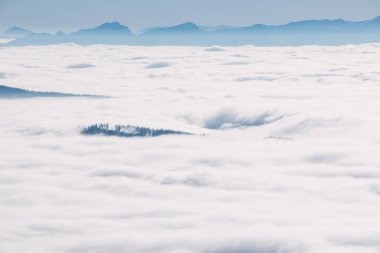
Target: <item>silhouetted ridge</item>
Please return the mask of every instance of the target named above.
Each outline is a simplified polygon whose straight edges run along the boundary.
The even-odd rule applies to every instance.
[[[380,16],[374,18],[368,21],[371,23],[376,23],[380,24]]]
[[[128,28],[122,25],[118,22],[109,22],[111,23],[106,23],[102,24],[94,29],[101,30],[125,30],[125,29],[129,30]]]
[[[374,33],[379,33],[380,31],[380,16],[373,19],[366,21],[358,22],[357,25],[357,29],[363,30],[366,31],[366,30]]]
[[[61,31],[59,31],[55,33],[54,36],[65,36],[65,34]]]
[[[200,31],[201,29],[195,24],[191,22],[185,22],[187,23],[180,24],[176,26],[170,28],[173,30],[190,31]]]
[[[282,25],[268,25],[260,24],[244,27],[230,27],[226,26],[216,27],[206,27],[202,28],[193,23],[189,22],[169,27],[161,27],[149,29],[145,32],[136,36],[130,31],[128,27],[122,25],[118,22],[106,23],[94,28],[81,30],[77,32],[66,35],[59,33],[55,35],[47,34],[30,34],[5,44],[7,46],[44,45],[67,43],[76,43],[82,45],[102,44],[113,45],[169,45],[210,46],[214,45],[227,46],[255,45],[258,46],[288,46],[311,45],[337,45],[371,43],[376,43],[380,42],[380,16],[370,20],[358,22],[347,21],[342,19],[330,20],[309,20],[294,22]]]
[[[252,26],[234,29],[227,31],[234,32],[257,33],[259,34],[263,32],[271,34],[281,34],[286,33],[290,34],[297,33],[325,33],[338,32],[338,33],[342,32],[347,31],[352,28],[352,22],[347,21],[340,19],[336,20],[310,20],[293,22],[283,25],[269,25],[257,24]]]
[[[163,135],[190,135],[190,133],[179,131],[163,129],[153,129],[144,127],[140,127],[131,125],[116,125],[113,127],[111,127],[107,124],[97,124],[86,127],[80,132],[85,135],[103,135],[108,136],[127,137],[125,138],[132,137],[157,137]]]
[[[178,35],[198,33],[202,32],[203,30],[195,24],[190,22],[186,22],[188,23],[185,23],[170,27],[158,28],[152,29],[144,33],[143,35],[151,35],[149,36],[156,35]]]
[[[3,33],[1,37],[8,38],[20,38],[32,33],[32,32],[23,28],[16,26],[13,27],[9,29],[5,32]]]
[[[133,35],[129,28],[126,26],[121,25],[119,22],[113,22],[109,23],[105,23],[97,27],[88,29],[81,30],[71,34],[71,36],[123,36],[129,36]]]

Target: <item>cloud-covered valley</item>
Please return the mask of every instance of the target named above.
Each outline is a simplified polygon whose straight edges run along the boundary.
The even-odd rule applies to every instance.
[[[127,252],[198,253],[374,253],[380,251],[380,102],[379,44],[333,47],[308,46],[300,47],[180,47],[82,46],[68,44],[56,46],[0,48],[0,84],[30,90],[106,96],[98,99],[83,97],[0,99],[0,251],[5,253],[28,252],[51,253],[123,253]],[[82,128],[99,123],[142,126],[157,129],[173,129],[195,134],[163,136],[152,138],[120,138],[112,136],[81,136]]]

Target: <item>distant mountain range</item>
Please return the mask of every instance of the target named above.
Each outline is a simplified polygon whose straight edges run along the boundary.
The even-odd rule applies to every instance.
[[[334,45],[368,43],[380,42],[380,16],[371,20],[356,22],[346,21],[341,19],[333,20],[309,20],[289,23],[284,25],[267,25],[257,24],[252,26],[242,27],[238,27],[218,26],[214,27],[200,26],[190,22],[170,27],[154,27],[142,30],[137,34],[132,33],[128,27],[123,25],[118,22],[106,23],[94,28],[86,29],[67,34],[60,32],[54,34],[44,33],[34,33],[19,27],[13,27],[0,36],[3,38],[13,38],[14,40],[3,45],[7,46],[44,45],[66,43],[77,43],[82,45],[101,44],[154,45],[196,45],[200,46],[215,45],[235,46],[238,45],[279,46],[310,45],[314,44],[319,45]]]

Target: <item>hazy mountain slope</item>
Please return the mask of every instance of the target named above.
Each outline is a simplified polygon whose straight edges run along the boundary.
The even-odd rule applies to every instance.
[[[15,26],[9,29],[0,36],[0,37],[14,39],[20,38],[32,33],[31,31],[25,29],[20,27]]]

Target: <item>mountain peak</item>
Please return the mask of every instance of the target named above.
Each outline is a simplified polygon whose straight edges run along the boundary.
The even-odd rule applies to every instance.
[[[124,28],[126,27],[122,25],[118,22],[106,22],[108,23],[104,23],[97,27],[99,29],[115,29]]]
[[[118,22],[108,22],[110,23],[105,23],[98,26],[94,28],[81,30],[77,32],[76,32],[72,35],[81,36],[102,36],[106,35],[111,36],[132,35],[132,33],[128,27],[123,25]]]
[[[20,38],[31,33],[32,32],[28,30],[21,27],[15,26],[13,26],[4,33],[3,34],[2,36],[4,37],[11,38]]]
[[[56,32],[54,35],[57,36],[65,36],[65,34],[61,31]]]
[[[174,27],[179,28],[192,30],[196,30],[200,29],[197,25],[191,22],[185,22],[187,23],[180,24]]]
[[[175,26],[167,27],[152,29],[145,33],[147,35],[171,35],[188,34],[197,33],[202,31],[202,29],[198,26],[195,24],[191,22],[187,22]]]
[[[109,22],[102,24],[92,30],[95,30],[100,31],[123,32],[130,32],[129,28],[128,27],[123,25],[118,22]]]

